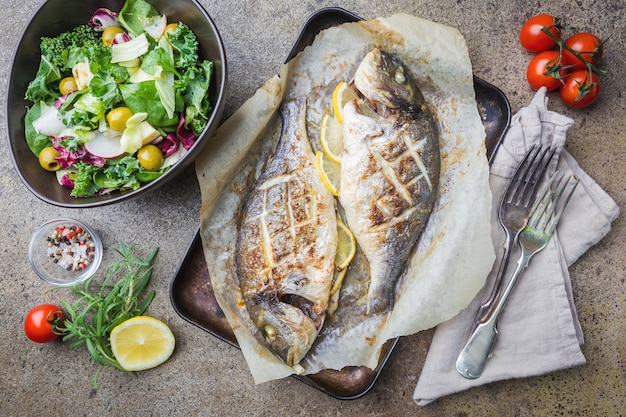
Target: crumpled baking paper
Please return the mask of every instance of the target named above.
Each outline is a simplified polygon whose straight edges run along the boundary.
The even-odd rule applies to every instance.
[[[294,374],[312,374],[324,369],[341,369],[346,366],[363,366],[376,369],[385,341],[433,327],[455,315],[471,301],[483,285],[495,257],[491,239],[489,173],[484,144],[485,133],[476,105],[471,65],[463,37],[456,29],[400,13],[388,18],[345,24],[322,31],[313,43],[280,69],[279,75],[270,79],[221,126],[196,162],[196,171],[201,188],[202,200],[200,232],[211,281],[216,297],[232,328],[256,383],[260,383]],[[327,320],[310,352],[298,366],[288,367],[265,347],[260,334],[250,321],[238,285],[235,254],[239,210],[248,190],[277,144],[281,123],[277,111],[282,101],[298,96],[307,97],[307,130],[314,150],[319,149],[319,126],[325,108],[330,107],[332,91],[340,80],[349,81],[361,60],[374,47],[397,54],[415,79],[427,101],[435,108],[440,123],[442,168],[438,201],[420,241],[407,265],[393,310],[389,314],[367,315],[361,299],[367,288],[367,264],[359,250],[345,277],[336,312]]]

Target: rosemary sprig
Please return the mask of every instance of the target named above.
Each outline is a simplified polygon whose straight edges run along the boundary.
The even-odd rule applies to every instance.
[[[92,291],[93,277],[81,284],[72,287],[72,292],[77,296],[77,300],[71,305],[64,301],[60,301],[66,312],[64,323],[55,327],[54,331],[64,336],[62,341],[71,341],[70,350],[85,344],[93,360],[101,366],[94,375],[93,384],[97,389],[97,378],[102,369],[106,366],[111,366],[126,373],[114,357],[109,340],[110,332],[119,324],[135,316],[143,314],[153,300],[155,292],[151,291],[144,295],[141,294],[149,282],[154,266],[154,260],[159,248],[154,249],[146,259],[142,259],[132,253],[133,247],[120,242],[119,247],[112,249],[120,255],[121,260],[108,266],[106,270],[106,275],[98,290]]]

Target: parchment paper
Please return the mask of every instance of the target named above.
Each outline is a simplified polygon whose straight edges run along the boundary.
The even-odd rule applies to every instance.
[[[233,329],[256,384],[294,374],[311,374],[323,369],[341,369],[346,366],[365,366],[376,369],[381,348],[387,340],[433,327],[451,318],[468,305],[483,285],[495,259],[490,230],[491,195],[488,182],[489,171],[484,144],[485,134],[476,105],[471,66],[464,39],[456,29],[400,13],[388,18],[345,24],[320,32],[313,44],[280,69],[279,75],[269,80],[221,126],[210,144],[196,162],[196,171],[201,188],[202,206],[200,217],[203,247],[215,295]],[[283,100],[297,96],[307,96],[307,130],[314,150],[319,149],[319,125],[325,107],[330,106],[332,91],[340,80],[349,81],[364,55],[375,47],[396,54],[404,61],[428,102],[436,109],[440,125],[442,168],[438,201],[420,241],[413,253],[398,288],[397,300],[391,314],[366,316],[362,300],[367,289],[368,273],[367,262],[359,251],[349,268],[340,295],[337,310],[326,322],[309,354],[294,368],[289,367],[265,348],[259,333],[251,323],[239,290],[236,273],[235,252],[239,212],[247,192],[277,144],[281,123],[276,111]]]

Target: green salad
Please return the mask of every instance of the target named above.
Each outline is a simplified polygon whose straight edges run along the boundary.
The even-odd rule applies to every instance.
[[[46,171],[55,171],[59,184],[70,188],[73,197],[87,197],[119,190],[136,189],[162,175],[186,153],[206,126],[212,107],[207,94],[213,71],[213,62],[198,57],[198,41],[191,29],[182,22],[170,22],[145,0],[127,0],[119,13],[105,8],[96,9],[90,21],[56,37],[41,39],[41,61],[35,79],[30,82],[25,95],[26,99],[33,102],[25,117],[25,134],[28,145]]]

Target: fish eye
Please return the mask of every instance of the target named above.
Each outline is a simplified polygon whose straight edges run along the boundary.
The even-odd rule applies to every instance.
[[[273,326],[268,325],[264,326],[263,331],[264,337],[268,343],[272,343],[276,338],[276,330]]]
[[[399,67],[395,73],[395,81],[400,84],[404,84],[407,81],[406,76],[402,67]]]

